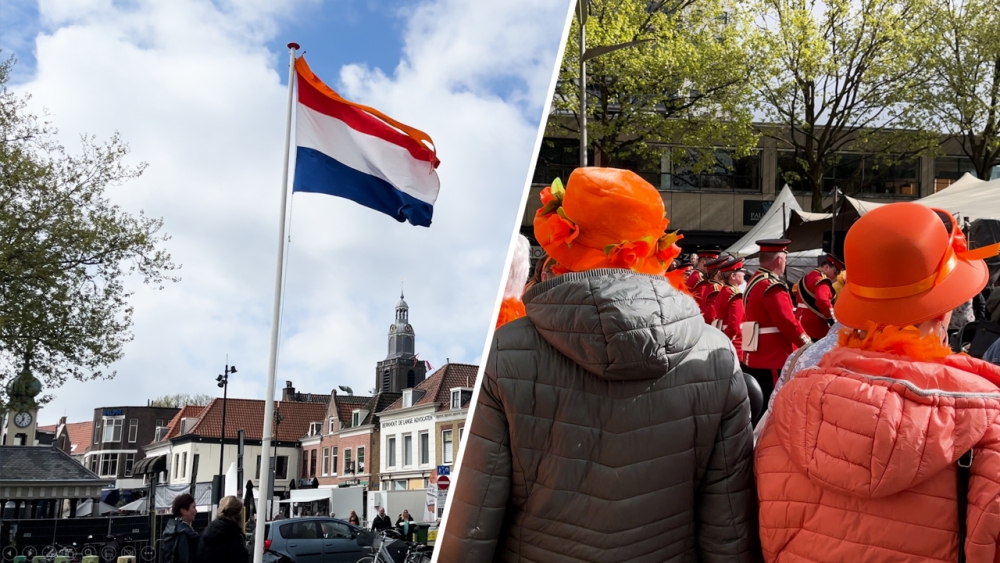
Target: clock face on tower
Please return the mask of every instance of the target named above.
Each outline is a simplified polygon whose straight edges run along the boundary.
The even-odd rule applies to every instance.
[[[14,422],[17,427],[21,428],[25,428],[29,426],[32,422],[33,418],[31,414],[27,412],[19,412],[14,417]]]
[[[405,332],[408,333],[412,333],[413,331],[412,326],[408,324],[405,327]]]
[[[395,333],[397,329],[396,326],[397,325],[391,325],[390,329],[390,333]]]

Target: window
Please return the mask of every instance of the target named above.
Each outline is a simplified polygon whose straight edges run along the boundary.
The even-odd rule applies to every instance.
[[[255,479],[260,479],[260,473],[261,457],[259,454],[256,459],[255,470]],[[304,455],[308,454],[304,451]],[[304,466],[305,468],[305,463]]]
[[[420,458],[420,464],[425,465],[430,463],[429,442],[429,432],[422,432],[419,436]]]
[[[412,465],[412,434],[406,434],[403,438],[403,462],[404,466],[408,466]]]
[[[352,427],[356,427],[360,426],[361,422],[360,413],[358,410],[354,410],[352,416]]]
[[[303,450],[300,464],[301,478],[304,479],[308,477],[308,465],[309,451]]]
[[[163,422],[164,423],[163,419],[156,419],[156,427],[162,427],[164,426]]]
[[[344,474],[354,474],[354,469],[352,461],[352,449],[345,449],[344,454]]]
[[[430,488],[430,483],[429,478],[424,478],[423,481],[423,488],[426,489]]]
[[[321,422],[312,422],[309,426],[309,430],[308,435],[312,436],[321,435]]]
[[[335,420],[337,420],[333,417],[330,417],[328,421],[328,433],[331,434],[335,431]]]
[[[472,389],[457,388],[451,390],[451,410],[458,410],[467,407],[467,406],[471,400],[472,394]]]
[[[133,473],[133,467],[135,459],[135,453],[127,453],[125,459],[124,477],[132,477]]]
[[[186,479],[187,463],[187,452],[183,452],[181,460],[181,477]]]
[[[385,392],[390,392],[391,388],[390,384],[391,380],[390,372],[389,370],[385,370],[382,375],[382,387],[380,391]]]
[[[319,539],[323,538],[319,529],[318,522],[314,521],[305,521],[301,522],[297,522],[280,526],[280,532],[282,537],[289,540],[294,539]]]
[[[442,433],[442,460],[444,464],[453,464],[453,446],[452,437],[453,435],[452,430],[444,430]]]
[[[179,469],[179,460],[180,458],[179,454],[174,454],[173,470],[172,474],[174,479],[180,476]]]
[[[318,522],[323,539],[354,539],[354,535],[350,528],[345,524],[339,522],[328,520]]]
[[[101,425],[99,424],[95,424],[94,433],[94,438],[93,443],[95,444],[99,444],[100,442],[101,430]]]
[[[407,490],[408,486],[408,482],[405,480],[393,480],[392,483],[392,490]]]
[[[365,454],[365,447],[357,447],[357,474],[364,474]]]
[[[94,455],[90,456],[90,469],[95,475],[98,471],[98,456]]]
[[[460,448],[464,433],[464,427],[460,427],[458,430],[459,434],[459,442],[458,447]]]
[[[323,448],[322,461],[322,475],[329,475],[329,447]]]
[[[122,418],[104,418],[104,425],[103,442],[121,442],[122,438],[122,431],[124,419]]]
[[[199,454],[193,454],[192,459],[192,480],[195,481],[197,480],[197,476],[199,465]]]
[[[116,477],[118,473],[118,454],[102,454],[101,457],[100,476],[104,477]]]
[[[388,452],[387,467],[396,467],[396,440],[395,436],[387,437],[387,448]]]
[[[316,476],[317,462],[317,452],[314,448],[314,450],[310,450],[310,464],[309,477],[311,478]]]
[[[338,463],[338,447],[333,447],[331,454],[331,475],[337,475]]]
[[[275,474],[275,479],[286,479],[288,475],[287,471],[288,469],[288,456],[278,456]],[[314,449],[314,454],[316,453]]]
[[[134,443],[137,441],[138,419],[130,419],[128,439],[128,443]]]

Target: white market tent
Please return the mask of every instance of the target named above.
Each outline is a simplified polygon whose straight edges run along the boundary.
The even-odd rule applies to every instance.
[[[973,221],[977,219],[1000,219],[1000,179],[988,181],[975,178],[967,172],[963,177],[948,187],[936,193],[917,200],[919,204],[946,210],[953,214],[959,214],[961,218]]]
[[[794,197],[790,188],[786,185],[779,193],[760,221],[741,238],[727,249],[726,252],[738,257],[745,257],[759,253],[759,247],[755,244],[756,240],[780,238],[783,234],[792,211],[802,212],[802,208]]]

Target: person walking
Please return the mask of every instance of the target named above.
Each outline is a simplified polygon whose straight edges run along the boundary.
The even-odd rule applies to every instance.
[[[372,531],[377,532],[383,530],[392,528],[392,521],[385,513],[384,507],[380,507],[378,513],[374,519],[372,525]]]
[[[174,498],[171,505],[173,519],[168,522],[164,530],[162,538],[162,546],[163,554],[162,563],[194,563],[199,543],[199,535],[192,527],[197,513],[195,500],[192,495],[185,493]]]
[[[348,523],[349,523],[356,526],[361,526],[360,520],[358,516],[354,510],[352,510],[349,516],[349,518]]]
[[[798,347],[812,342],[796,318],[789,290],[783,279],[787,258],[787,248],[791,241],[786,239],[768,239],[755,241],[760,249],[759,268],[749,282],[744,293],[745,320],[741,329],[745,331],[742,337],[743,370],[756,379],[761,388],[766,405],[769,400],[780,370],[789,356]]]
[[[243,516],[243,503],[236,496],[226,496],[220,502],[216,519],[211,522],[202,534],[198,548],[197,563],[246,563],[249,559],[242,520]]]
[[[403,537],[410,541],[413,527],[409,524],[415,519],[409,514],[408,509],[404,509],[398,518],[395,525],[396,528]]]
[[[543,189],[544,206],[534,217],[534,236],[565,273],[531,288],[524,297],[527,316],[500,327],[494,334],[473,418],[467,428],[466,444],[445,529],[438,539],[439,563],[508,561],[529,562],[752,562],[760,559],[756,503],[752,473],[752,440],[748,394],[734,349],[723,333],[705,324],[695,301],[684,290],[683,271],[664,272],[679,252],[676,233],[668,234],[662,197],[653,186],[631,171],[592,167],[573,170],[565,190]]]
[[[1000,245],[969,251],[962,232],[949,213],[913,203],[892,203],[865,214],[850,229],[843,244],[849,277],[835,304],[835,317],[847,327],[839,334],[839,345],[823,355],[815,367],[799,370],[775,396],[772,412],[758,439],[755,464],[760,510],[760,534],[766,561],[855,562],[860,563],[946,561],[995,562],[1000,554],[1000,481],[1000,367],[963,355],[954,355],[946,343],[951,311],[983,288],[988,274],[984,258],[996,254]]]

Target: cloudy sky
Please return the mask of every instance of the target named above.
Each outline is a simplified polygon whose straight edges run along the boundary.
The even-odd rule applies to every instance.
[[[164,218],[174,262],[182,264],[182,281],[158,291],[135,284],[135,340],[127,346],[115,380],[65,384],[39,415],[40,423],[55,423],[64,413],[72,421],[91,419],[94,407],[139,404],[166,393],[219,393],[214,381],[228,359],[240,369],[231,379],[230,397],[264,398],[277,236],[287,75],[287,41],[300,42],[314,71],[347,98],[366,103],[430,134],[437,143],[442,187],[431,228],[411,227],[342,199],[313,194],[294,195],[277,387],[291,379],[299,390],[322,393],[344,384],[363,394],[375,385],[375,363],[383,358],[403,277],[419,355],[435,368],[446,362],[479,362],[569,9],[569,0],[332,0],[322,1],[209,0],[0,0],[0,48],[19,59],[13,81],[14,89],[32,94],[32,108],[49,112],[64,144],[74,150],[82,133],[107,138],[118,130],[132,148],[131,162],[150,164],[142,178],[109,191],[112,200],[126,209]]]

